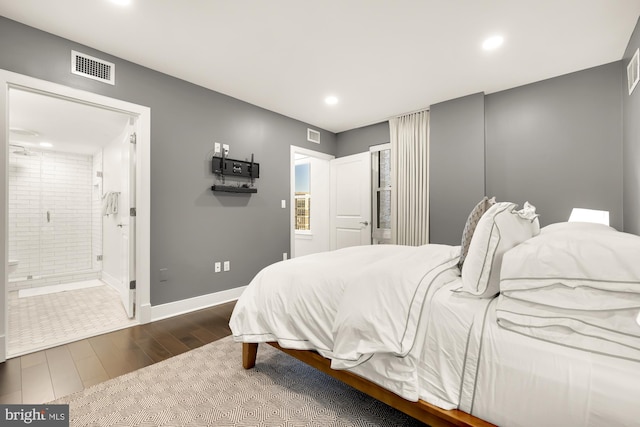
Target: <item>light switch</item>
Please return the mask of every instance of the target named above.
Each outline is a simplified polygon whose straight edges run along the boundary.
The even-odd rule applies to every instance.
[[[286,200],[282,199],[284,200],[281,200],[281,208],[284,209],[286,208]]]
[[[161,268],[159,272],[160,272],[159,278],[160,282],[164,282],[168,281],[168,269],[166,268]]]
[[[229,271],[230,269],[230,261],[225,261],[224,264],[224,271]]]

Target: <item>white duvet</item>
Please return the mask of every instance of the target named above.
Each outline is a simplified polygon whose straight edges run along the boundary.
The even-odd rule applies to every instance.
[[[541,247],[532,239],[504,259],[502,284],[504,295],[496,299],[469,298],[451,292],[460,286],[459,270],[455,267],[460,247],[430,245],[421,247],[383,246],[359,247],[294,259],[269,266],[257,275],[237,303],[230,324],[236,342],[278,341],[282,347],[317,350],[331,359],[334,367],[347,369],[412,401],[421,399],[445,409],[457,408],[497,425],[520,427],[547,426],[636,426],[640,417],[640,407],[637,403],[640,363],[625,353],[621,358],[618,350],[630,351],[639,334],[626,315],[639,309],[637,270],[640,254],[631,249],[613,257],[606,252],[570,247],[562,252],[567,259],[558,259],[556,238],[551,236],[536,240],[549,243]],[[604,277],[593,276],[602,270],[597,263],[615,264]],[[587,226],[549,227],[554,232],[571,228],[581,234]],[[505,327],[511,315],[522,326]],[[534,322],[558,322],[549,328]],[[582,241],[557,234],[558,238],[575,242]],[[596,331],[599,349],[592,348]],[[566,335],[566,327],[576,331]]]
[[[508,252],[503,259],[502,276],[500,285],[501,291],[497,306],[497,316],[500,326],[521,334],[571,347],[632,360],[640,361],[640,326],[636,321],[640,308],[640,237],[616,231],[609,227],[597,224],[562,223],[546,227],[541,234]]]
[[[410,351],[415,350],[419,319],[428,317],[429,301],[442,287],[458,278],[459,272],[457,264],[461,248],[442,245],[428,245],[417,247],[389,245],[377,245],[347,248],[293,259],[270,265],[257,274],[238,301],[229,323],[234,339],[240,342],[260,342],[277,341],[282,347],[305,350],[314,350],[331,359],[333,369],[385,371],[385,366],[405,362]],[[410,400],[418,400],[417,376],[415,366],[407,366],[406,375],[401,374],[383,385]],[[421,334],[419,343],[425,342]],[[386,381],[382,372],[381,381]]]

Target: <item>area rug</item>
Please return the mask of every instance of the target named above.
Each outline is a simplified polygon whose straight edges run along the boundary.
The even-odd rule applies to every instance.
[[[94,386],[53,402],[70,404],[70,426],[320,426],[425,426],[416,420],[314,369],[267,345],[260,345],[256,367],[248,371],[241,367],[241,346],[228,337],[164,361]]]

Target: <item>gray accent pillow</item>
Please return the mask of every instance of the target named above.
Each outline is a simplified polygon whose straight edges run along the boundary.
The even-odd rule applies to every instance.
[[[468,253],[473,234],[482,215],[492,206],[496,203],[495,197],[489,198],[485,196],[472,210],[469,215],[464,228],[463,231],[461,243],[461,250],[460,259],[458,265],[461,270],[464,262],[464,261]]]

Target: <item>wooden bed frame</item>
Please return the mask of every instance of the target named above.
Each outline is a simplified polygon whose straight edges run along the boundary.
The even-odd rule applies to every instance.
[[[323,357],[314,351],[286,349],[281,347],[276,342],[269,342],[268,344],[317,369],[400,411],[433,427],[465,426],[470,427],[489,427],[495,425],[458,410],[445,410],[421,400],[414,402],[409,401],[363,378],[348,371],[331,369],[330,360]],[[250,369],[255,366],[258,347],[258,343],[243,343],[242,354],[244,369]]]

